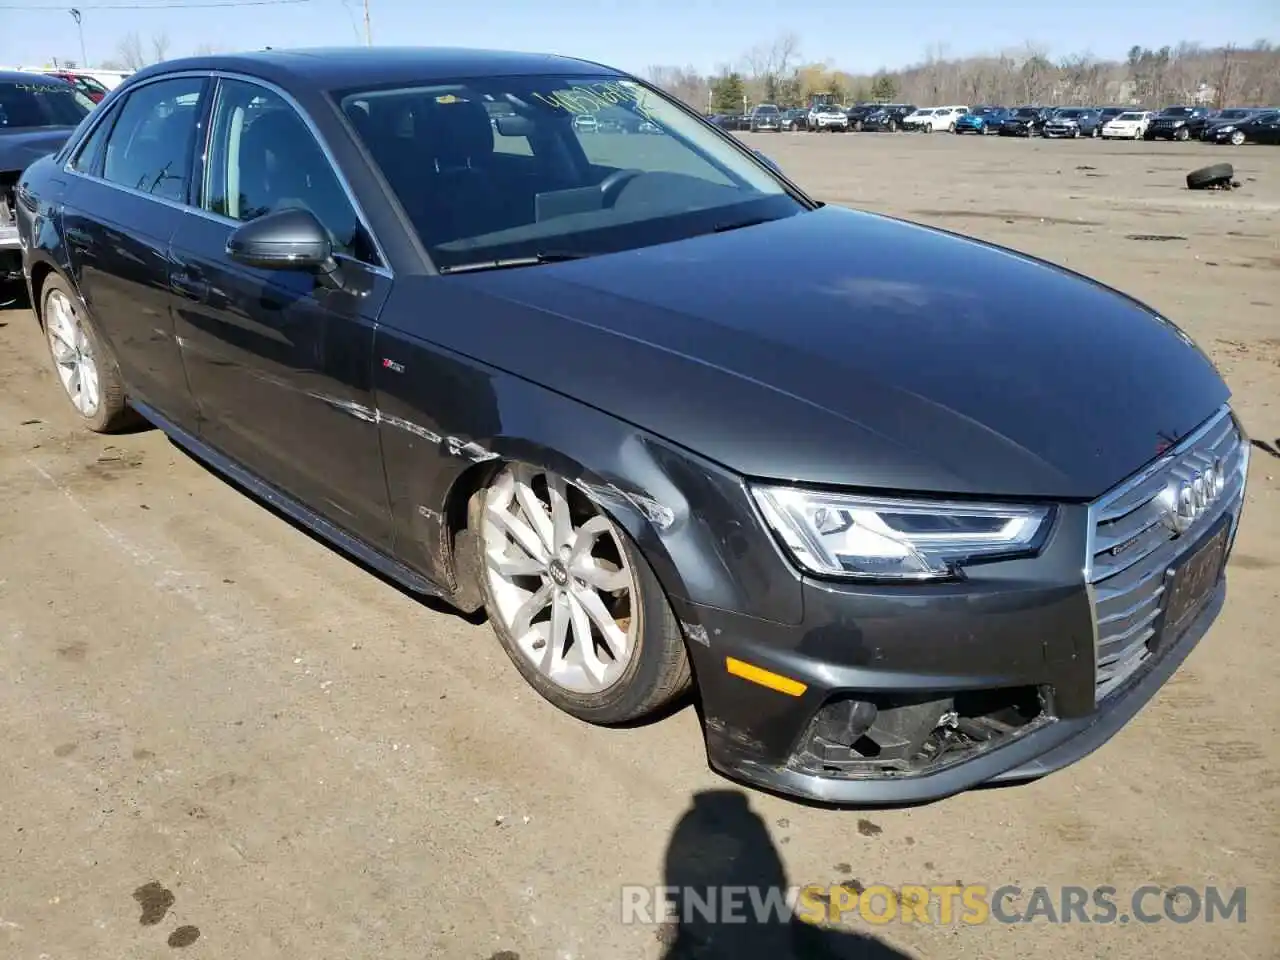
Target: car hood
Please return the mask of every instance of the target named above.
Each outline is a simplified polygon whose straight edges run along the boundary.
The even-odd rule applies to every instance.
[[[38,128],[0,129],[0,171],[5,172],[21,171],[35,161],[58,150],[74,130],[74,127],[42,127]]]
[[[748,475],[855,487],[1087,500],[1105,491],[1211,415],[1230,395],[1208,359],[1181,331],[1146,307],[1091,280],[1014,252],[891,218],[826,207],[753,227],[566,263],[440,278],[476,301],[455,304],[469,319],[441,334],[445,345],[586,402]]]

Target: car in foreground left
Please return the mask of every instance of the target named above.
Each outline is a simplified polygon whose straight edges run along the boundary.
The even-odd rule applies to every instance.
[[[0,284],[22,279],[20,240],[16,224],[16,187],[23,171],[33,162],[58,150],[77,126],[94,107],[94,103],[65,81],[32,73],[12,71],[0,73]]]
[[[59,391],[89,429],[107,432],[140,414],[214,469],[404,587],[472,611],[483,608],[515,671],[552,705],[587,722],[618,725],[649,717],[689,690],[696,696],[708,758],[718,771],[773,790],[835,803],[898,803],[936,798],[983,783],[1034,779],[1096,750],[1149,700],[1202,638],[1226,601],[1226,563],[1240,521],[1249,448],[1212,361],[1174,323],[1137,301],[1055,265],[944,231],[813,201],[755,151],[644,81],[585,60],[513,53],[361,48],[192,58],[149,66],[110,94],[58,154],[32,163],[17,187],[25,276]],[[644,137],[601,135],[574,118],[610,127],[619,113],[643,117],[661,132]],[[422,669],[436,662],[424,637]]]

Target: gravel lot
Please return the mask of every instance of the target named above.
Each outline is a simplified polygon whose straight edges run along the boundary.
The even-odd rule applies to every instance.
[[[592,729],[558,713],[526,689],[485,626],[424,606],[349,562],[212,475],[153,431],[103,438],[78,429],[47,363],[43,342],[29,312],[0,310],[0,857],[0,956],[14,960],[144,958],[564,958],[785,957],[789,950],[758,934],[734,946],[731,930],[673,945],[670,928],[622,924],[620,884],[792,882],[1116,886],[1122,899],[1141,884],[1248,886],[1246,923],[883,925],[849,920],[821,951],[812,937],[793,949],[797,957],[1276,957],[1279,770],[1276,623],[1280,621],[1280,458],[1256,448],[1247,515],[1230,571],[1232,596],[1222,620],[1156,700],[1108,746],[1076,766],[1032,785],[971,793],[926,807],[854,812],[818,810],[735,788],[707,771],[693,709],[628,732]],[[1065,264],[1136,295],[1179,321],[1222,365],[1252,436],[1275,444],[1280,432],[1280,150],[1172,144],[1015,141],[946,135],[744,135],[819,198],[967,232]],[[1189,194],[1185,171],[1224,157],[1236,164],[1241,191]]]

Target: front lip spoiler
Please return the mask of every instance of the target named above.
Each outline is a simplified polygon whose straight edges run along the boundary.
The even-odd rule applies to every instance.
[[[930,802],[982,785],[995,785],[1033,780],[1077,762],[1106,743],[1145,706],[1194,649],[1219,614],[1225,602],[1227,588],[1225,577],[1207,605],[1173,645],[1161,652],[1146,671],[1102,707],[1088,716],[1069,720],[1058,719],[1010,743],[931,774],[879,779],[838,779],[802,772],[789,767],[768,766],[732,752],[732,748],[723,745],[708,754],[712,767],[723,774],[759,788],[822,805],[841,807],[888,806]]]

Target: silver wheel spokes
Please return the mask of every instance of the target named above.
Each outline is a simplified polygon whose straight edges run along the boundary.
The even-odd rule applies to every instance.
[[[609,520],[577,489],[555,474],[517,466],[505,468],[487,494],[484,511],[486,571],[499,616],[520,650],[541,674],[570,691],[595,694],[615,683],[625,669],[635,647],[635,586],[631,570]]]
[[[100,401],[98,373],[91,343],[73,307],[62,293],[56,291],[51,293],[47,302],[46,328],[51,350],[61,382],[73,403],[83,416],[90,417],[96,413]]]

